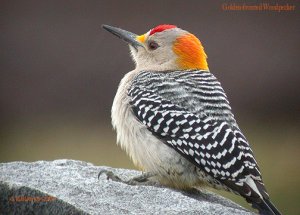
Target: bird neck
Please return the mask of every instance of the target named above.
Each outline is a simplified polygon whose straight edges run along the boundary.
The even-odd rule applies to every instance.
[[[178,67],[184,70],[196,69],[203,70],[207,70],[208,72],[207,56],[201,43],[198,38],[194,36],[195,35],[189,33],[184,35],[177,38],[174,43],[173,48],[174,53],[178,56],[176,63],[178,64]]]

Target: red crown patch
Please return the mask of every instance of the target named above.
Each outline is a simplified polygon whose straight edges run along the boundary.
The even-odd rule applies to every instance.
[[[164,31],[168,29],[176,28],[178,27],[174,25],[162,24],[164,25],[159,25],[152,29],[151,28],[150,35],[152,35],[156,33]]]

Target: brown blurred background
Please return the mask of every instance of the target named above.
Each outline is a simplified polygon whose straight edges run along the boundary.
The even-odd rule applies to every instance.
[[[1,30],[0,39],[1,46],[0,53],[0,162],[47,160],[64,158],[84,160],[99,165],[105,165],[124,168],[134,168],[128,157],[116,145],[116,136],[110,125],[110,109],[117,86],[122,76],[134,67],[125,44],[100,28],[101,24],[113,25],[140,34],[159,24],[174,24],[197,35],[202,42],[208,55],[209,68],[220,80],[231,102],[232,107],[239,124],[251,144],[262,170],[265,182],[274,203],[286,214],[300,214],[299,203],[300,122],[299,101],[300,65],[300,20],[299,1],[267,1],[267,3],[291,4],[296,6],[295,11],[282,12],[260,11],[222,11],[222,3],[245,3],[246,1],[129,1],[74,1],[1,1],[0,26]],[[221,192],[221,193],[247,207],[246,203],[239,197]],[[260,2],[251,1],[253,5]]]

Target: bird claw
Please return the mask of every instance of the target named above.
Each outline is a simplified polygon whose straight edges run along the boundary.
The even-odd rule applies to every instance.
[[[98,180],[99,180],[101,175],[104,174],[107,176],[107,180],[111,179],[113,181],[120,182],[124,182],[123,180],[116,175],[111,171],[107,170],[101,170],[98,175]]]
[[[111,171],[107,170],[101,170],[98,175],[98,180],[102,174],[106,174],[107,178],[107,180],[111,179],[112,181],[119,182],[129,185],[144,185],[148,186],[151,185],[155,185],[158,183],[149,180],[149,178],[155,176],[155,174],[151,173],[145,173],[141,175],[134,177],[126,181],[121,179],[121,178],[116,175]]]

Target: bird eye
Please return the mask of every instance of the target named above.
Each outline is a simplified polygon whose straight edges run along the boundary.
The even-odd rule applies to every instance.
[[[148,46],[150,50],[155,50],[159,47],[158,43],[157,43],[154,41],[149,41]]]

